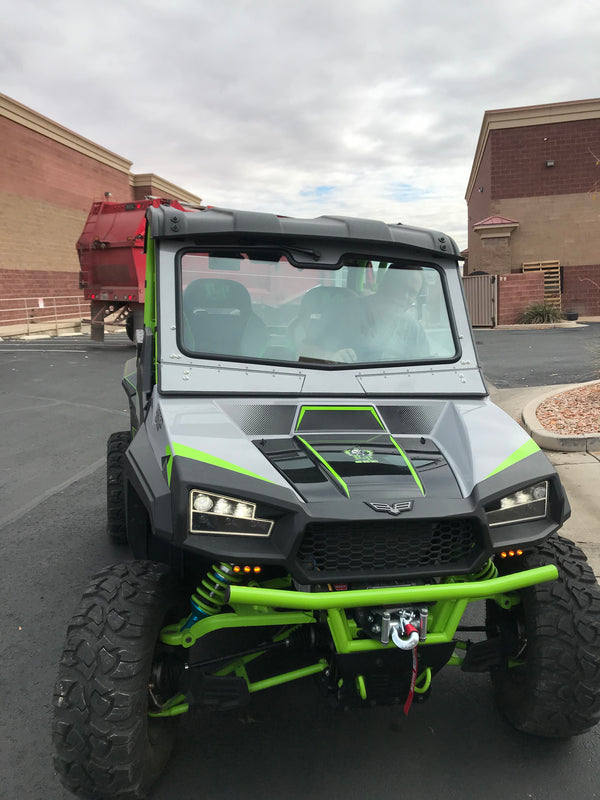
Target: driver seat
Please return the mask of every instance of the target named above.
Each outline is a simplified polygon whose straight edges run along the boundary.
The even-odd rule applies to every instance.
[[[267,331],[264,322],[253,312],[250,295],[245,286],[234,280],[218,278],[201,278],[193,281],[184,289],[183,300],[184,334],[183,341],[185,348],[193,352],[239,356],[260,356],[264,350],[267,340]]]

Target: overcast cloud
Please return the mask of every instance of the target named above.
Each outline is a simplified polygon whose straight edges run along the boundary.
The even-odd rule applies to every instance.
[[[133,172],[153,172],[202,197],[205,203],[311,217],[326,213],[366,216],[444,229],[464,248],[467,242],[465,193],[484,110],[599,97],[600,49],[598,42],[600,12],[593,0],[504,0],[407,2],[400,0],[105,0],[24,0],[3,5],[0,27],[0,91],[133,162]]]

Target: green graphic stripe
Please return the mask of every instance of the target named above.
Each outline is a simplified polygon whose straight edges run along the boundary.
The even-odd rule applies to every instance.
[[[370,411],[375,418],[380,427],[385,431],[385,427],[374,407],[370,406],[352,406],[348,407],[332,406],[303,406],[300,411],[295,430],[298,430],[304,415],[306,411]]]
[[[149,327],[154,330],[156,323],[156,295],[155,272],[155,241],[151,237],[150,232],[148,233],[146,245],[146,259],[145,282],[146,280],[144,311],[144,326]]]
[[[178,456],[206,463],[231,471],[246,475],[266,482],[273,483],[270,479],[245,469],[240,466],[224,460],[212,455],[178,443],[174,442],[171,450],[169,446],[166,447],[166,455],[170,457],[167,466],[167,478],[170,486],[173,457]]]
[[[325,459],[307,442],[302,437],[298,436],[296,438],[309,450],[313,453],[316,458],[320,461],[337,482],[343,489],[348,498],[350,495],[347,485],[344,481],[335,471]]]
[[[173,458],[173,454],[171,449],[168,444],[166,447],[165,453],[168,458],[166,471],[167,473],[167,480],[169,487],[171,482],[171,477]]]
[[[540,447],[531,438],[516,450],[506,459],[485,477],[488,478],[511,466],[512,466],[528,456],[540,451]]]
[[[402,449],[394,439],[390,435],[390,440],[402,456],[406,463],[412,476],[414,479],[423,496],[426,495],[422,484],[410,460]]]

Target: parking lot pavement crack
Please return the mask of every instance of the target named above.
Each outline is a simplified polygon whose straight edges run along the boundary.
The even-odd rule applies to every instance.
[[[105,458],[103,457],[77,472],[68,479],[60,484],[50,488],[37,497],[29,503],[16,510],[4,518],[0,518],[0,529],[14,522],[37,507],[39,505],[54,495],[66,489],[73,484],[82,479],[92,474],[105,465]]]
[[[39,411],[46,408],[54,407],[60,404],[63,401],[50,399],[40,405],[24,406],[20,406],[18,410],[20,414],[24,412],[33,411]],[[7,409],[5,410],[0,410],[0,415],[5,414],[9,414],[14,413],[15,409]],[[18,395],[9,395],[13,397],[18,397]]]
[[[112,408],[108,408],[92,404],[82,403],[70,401],[58,398],[54,398],[27,394],[12,393],[12,397],[19,397],[27,399],[45,401],[51,404],[61,404],[91,410],[117,414],[123,416],[127,416],[128,412],[125,410],[120,410]]]

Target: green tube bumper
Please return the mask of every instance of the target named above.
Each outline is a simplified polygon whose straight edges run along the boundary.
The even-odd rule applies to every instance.
[[[361,590],[321,592],[301,592],[243,586],[230,586],[226,602],[235,607],[239,605],[260,606],[311,611],[393,605],[416,605],[445,600],[473,600],[490,598],[517,591],[530,586],[554,580],[558,577],[558,570],[553,564],[489,580],[457,582],[418,586],[380,588]]]

